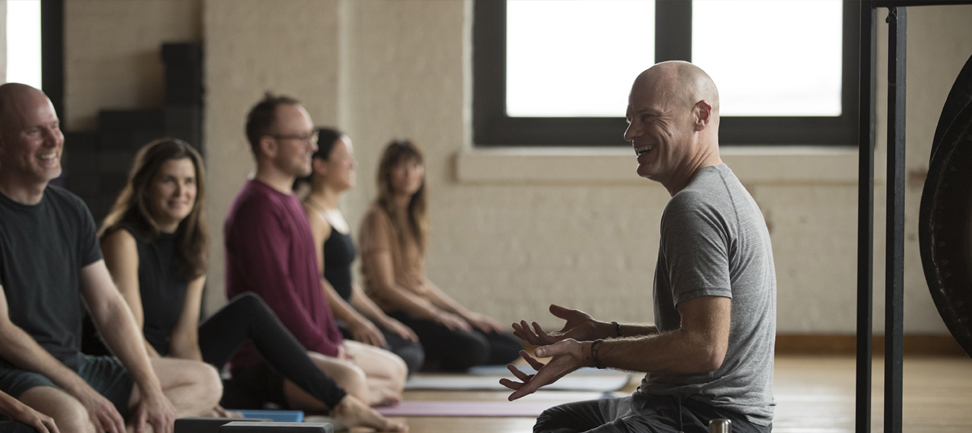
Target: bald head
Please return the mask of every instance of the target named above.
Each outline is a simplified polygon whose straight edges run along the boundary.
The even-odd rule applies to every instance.
[[[687,62],[674,61],[657,64],[641,73],[636,79],[631,90],[626,117],[629,123],[624,139],[632,144],[639,162],[638,174],[661,183],[673,194],[683,188],[697,171],[704,167],[721,164],[718,147],[719,103],[718,90],[709,76],[698,67]]]
[[[637,77],[632,89],[640,87],[649,90],[662,100],[685,107],[691,107],[699,101],[704,101],[711,106],[713,114],[718,118],[719,108],[719,100],[718,89],[710,77],[700,68],[690,63],[682,61],[669,61],[659,63],[644,71]]]
[[[6,135],[14,129],[19,129],[23,108],[29,106],[34,106],[38,104],[50,104],[49,100],[43,92],[29,85],[18,83],[7,83],[0,86],[0,134]]]
[[[61,174],[60,159],[64,142],[57,115],[51,102],[43,92],[30,86],[14,83],[0,85],[0,171],[0,189],[8,197],[24,204],[35,204],[39,201],[48,182]]]

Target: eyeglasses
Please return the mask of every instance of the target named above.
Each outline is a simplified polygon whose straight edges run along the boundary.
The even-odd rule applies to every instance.
[[[316,131],[312,133],[307,135],[279,135],[267,134],[271,137],[278,140],[283,139],[297,140],[312,144],[316,144],[318,140],[319,135]]]

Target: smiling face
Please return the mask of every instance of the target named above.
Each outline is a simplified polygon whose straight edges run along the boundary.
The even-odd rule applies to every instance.
[[[171,233],[175,231],[181,221],[191,213],[195,205],[197,190],[196,169],[191,158],[167,159],[159,168],[146,191],[150,209],[161,231]]]
[[[389,175],[389,181],[393,191],[396,195],[409,197],[415,194],[422,187],[424,180],[424,167],[420,160],[416,157],[404,157],[391,167]]]
[[[314,126],[309,115],[301,105],[281,104],[276,109],[275,133],[273,139],[275,143],[274,150],[272,157],[274,166],[281,172],[292,177],[303,177],[309,175],[312,169],[312,156],[317,149],[316,138],[314,134]]]
[[[692,159],[694,149],[693,142],[693,125],[692,106],[675,89],[675,80],[671,77],[649,70],[636,80],[631,90],[626,117],[628,125],[624,135],[626,141],[631,143],[637,156],[638,166],[637,171],[639,175],[666,185],[684,169]]]
[[[49,99],[41,92],[35,89],[30,89],[18,93],[7,102],[6,113],[0,121],[0,166],[10,174],[15,175],[21,182],[46,186],[47,182],[61,175],[60,159],[65,139],[59,127],[59,120]]]
[[[356,179],[356,174],[355,170],[357,164],[353,154],[353,149],[351,141],[347,136],[342,136],[335,142],[327,161],[318,157],[319,172],[324,174],[324,183],[327,187],[340,192],[351,188],[355,185]]]

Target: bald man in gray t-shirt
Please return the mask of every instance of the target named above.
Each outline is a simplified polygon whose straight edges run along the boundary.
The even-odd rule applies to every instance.
[[[731,320],[727,350],[721,366],[713,372],[694,374],[647,373],[638,391],[651,395],[675,395],[704,402],[712,406],[730,408],[757,424],[771,423],[773,412],[772,394],[776,307],[776,281],[770,238],[762,215],[756,203],[727,166],[723,164],[702,168],[686,188],[677,193],[667,205],[662,217],[658,260],[655,271],[654,296],[654,315],[658,332],[663,333],[680,329],[680,316],[675,305],[703,295],[731,298]]]
[[[638,161],[637,174],[663,184],[672,197],[663,214],[653,296],[655,324],[624,324],[596,320],[586,313],[552,305],[549,311],[566,322],[561,330],[548,333],[534,322],[532,329],[525,320],[513,325],[516,335],[538,346],[536,356],[552,358],[546,365],[526,354],[525,358],[538,372],[531,376],[509,366],[520,382],[504,379],[500,382],[514,390],[509,399],[521,398],[585,365],[647,373],[638,391],[628,397],[572,403],[548,409],[536,420],[535,432],[706,431],[711,419],[729,419],[734,432],[771,432],[774,406],[772,384],[776,313],[776,283],[770,237],[758,205],[721,159],[718,146],[719,100],[715,84],[700,68],[685,62],[662,62],[643,72],[634,82],[629,99],[625,137],[632,145]]]

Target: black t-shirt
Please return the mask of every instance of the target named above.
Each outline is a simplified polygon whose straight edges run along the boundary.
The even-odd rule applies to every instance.
[[[0,192],[0,283],[3,287],[8,305],[8,313],[12,322],[24,330],[55,357],[66,364],[71,364],[79,354],[82,311],[80,292],[80,272],[82,268],[96,262],[102,258],[96,235],[96,227],[90,212],[81,199],[66,190],[48,185],[41,201],[35,205],[26,205],[13,201]]]

